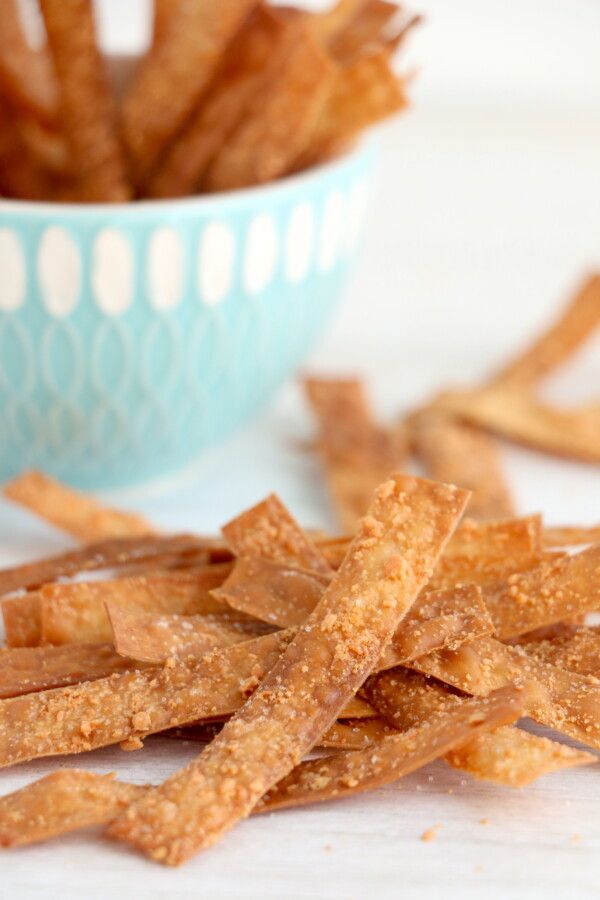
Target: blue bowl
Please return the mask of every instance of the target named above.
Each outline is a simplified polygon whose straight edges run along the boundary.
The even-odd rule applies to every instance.
[[[6,479],[33,465],[81,488],[101,488],[127,484],[161,475],[192,460],[204,447],[220,439],[253,415],[306,355],[341,294],[359,239],[374,153],[371,145],[362,145],[340,159],[270,185],[214,196],[121,205],[78,206],[0,200],[0,479]]]

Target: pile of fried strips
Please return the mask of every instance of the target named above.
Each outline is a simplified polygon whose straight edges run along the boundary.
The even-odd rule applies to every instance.
[[[496,785],[521,788],[544,773],[595,762],[596,755],[557,739],[561,734],[593,750],[600,749],[600,630],[584,624],[585,614],[600,607],[600,528],[546,528],[539,514],[516,518],[491,431],[547,451],[600,462],[599,408],[564,412],[540,405],[538,384],[575,352],[600,322],[600,277],[589,277],[554,326],[480,389],[443,394],[390,428],[377,424],[359,382],[309,379],[305,387],[320,428],[317,444],[333,502],[348,537],[303,530],[274,494],[224,525],[221,536],[162,535],[141,517],[105,507],[38,472],[27,472],[8,484],[4,494],[83,542],[65,554],[0,571],[0,590],[7,646],[0,651],[0,766],[56,755],[82,753],[113,744],[140,751],[146,738],[157,733],[206,743],[196,759],[158,785],[131,784],[83,769],[63,768],[0,800],[0,845],[28,844],[91,825],[106,826],[107,834],[168,865],[178,865],[212,844],[248,815],[335,799],[390,783],[437,758]],[[409,446],[433,480],[402,473]],[[522,729],[514,723],[526,716],[554,731],[552,739]]]

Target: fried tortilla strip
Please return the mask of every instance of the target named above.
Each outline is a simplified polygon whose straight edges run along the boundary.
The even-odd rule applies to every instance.
[[[494,623],[497,636],[503,640],[515,637],[541,627],[559,622],[571,616],[600,608],[600,582],[597,575],[600,570],[600,543],[571,556],[563,556],[528,571],[511,575],[505,583],[495,586],[484,587],[484,599]]]
[[[544,405],[531,395],[516,388],[500,386],[477,390],[441,394],[434,402],[435,407],[453,414],[477,426],[498,434],[515,442],[546,453],[593,463],[600,463],[600,405],[595,405],[567,410]]]
[[[19,790],[0,798],[0,846],[13,847],[35,843],[82,828],[110,821],[131,803],[145,792],[146,787],[116,781],[113,774],[103,775],[76,769],[65,769],[53,773]]]
[[[585,527],[570,526],[556,527],[545,527],[543,533],[543,542],[545,547],[562,547],[572,545],[584,544],[600,542],[600,525]]]
[[[266,7],[259,6],[228,49],[206,97],[173,144],[148,184],[148,195],[155,197],[169,197],[184,196],[193,192],[201,182],[208,167],[244,114],[250,102],[265,81],[265,67],[270,58],[277,53],[277,48],[284,35],[284,26],[280,19]]]
[[[339,145],[344,145],[365,129],[405,108],[408,104],[403,82],[393,71],[389,50],[385,48],[361,57],[349,65],[342,68],[335,79],[310,140],[310,145],[296,162],[296,169],[300,169],[330,155]]]
[[[311,16],[311,27],[316,36],[325,44],[330,43],[349,26],[366,5],[369,0],[339,0],[324,12],[316,13]]]
[[[541,335],[534,343],[502,369],[493,379],[492,384],[525,389],[532,388],[569,359],[600,324],[600,274],[594,273],[585,279],[574,296],[553,325]]]
[[[116,126],[116,113],[104,65],[97,43],[93,10],[90,0],[39,0],[41,6],[60,89],[60,120],[69,145],[72,170],[77,182],[80,199],[87,201],[122,202],[130,198],[123,155]]]
[[[106,677],[111,674],[141,668],[140,664],[117,654],[111,644],[80,644],[61,647],[41,647],[8,649],[0,652],[0,699],[8,698]]]
[[[46,127],[30,116],[20,116],[16,123],[20,138],[34,161],[51,175],[59,176],[63,178],[68,178],[70,174],[70,160],[68,146],[63,136],[58,130]]]
[[[113,634],[105,606],[110,601],[111,607],[138,613],[147,612],[188,616],[223,612],[225,608],[221,602],[212,597],[211,590],[220,585],[229,570],[229,564],[204,567],[195,572],[161,574],[99,581],[51,584],[43,587],[39,593],[41,601],[41,629],[43,642],[57,645],[61,644],[112,641]]]
[[[160,615],[132,610],[107,601],[106,608],[112,629],[114,646],[117,652],[127,658],[163,665],[169,659],[199,658],[213,648],[230,646],[258,636],[254,625],[250,633],[239,623],[214,620],[218,617],[199,615],[186,616],[178,615]],[[263,633],[268,633],[273,629],[263,626]]]
[[[449,589],[454,585],[467,583],[479,585],[486,593],[486,600],[489,591],[502,590],[509,578],[534,570],[545,564],[553,563],[567,555],[563,553],[545,552],[547,553],[532,553],[509,556],[503,560],[495,558],[490,559],[483,556],[478,560],[458,556],[442,558],[428,586],[432,589]]]
[[[41,757],[82,752],[154,733],[209,717],[227,715],[237,710],[276,661],[293,636],[293,632],[279,632],[233,646],[214,650],[197,662],[176,662],[161,668],[152,666],[145,670],[118,674],[81,684],[0,701],[0,767]]]
[[[596,762],[596,758],[590,754],[526,732],[516,728],[502,727],[488,734],[483,734],[445,755],[445,760],[454,767],[466,771],[474,777],[511,787],[523,787],[542,775],[568,767]],[[438,682],[417,673],[399,669],[370,677],[364,689],[377,709],[390,724],[402,731],[418,727],[435,714],[451,711],[464,702],[464,698]]]
[[[257,4],[256,0],[187,0],[177,4],[171,15],[169,25],[162,39],[153,46],[142,62],[124,99],[122,118],[123,137],[129,153],[137,182],[142,183],[149,175],[171,141],[183,126],[203,96],[221,61],[224,51],[246,17]]]
[[[52,188],[50,174],[35,161],[21,137],[18,125],[18,121],[0,94],[0,195],[13,198],[32,200],[47,198]]]
[[[286,563],[326,575],[331,575],[331,569],[317,549],[276,495],[272,494],[263,501],[243,513],[225,525],[222,530],[227,543],[237,557],[251,556],[264,558]]]
[[[230,577],[212,594],[238,611],[280,627],[296,626],[304,623],[319,601],[328,582],[325,577],[264,559],[247,557],[239,559]],[[476,586],[470,585],[443,591],[423,591],[397,630],[380,660],[380,665],[386,667],[410,660],[431,651],[493,632],[493,626],[479,590]]]
[[[540,662],[546,663],[568,671],[575,672],[581,675],[590,675],[596,677],[600,676],[600,631],[595,627],[580,627],[569,633],[539,641],[529,641],[521,645],[528,655]]]
[[[590,676],[581,676],[535,660],[519,647],[505,645],[491,637],[485,637],[452,651],[448,650],[432,653],[410,664],[415,669],[471,694],[484,695],[509,683],[528,684],[532,686],[532,694],[527,713],[538,722],[563,733],[596,749],[600,749],[600,681]]]
[[[42,613],[41,598],[38,592],[32,592],[24,596],[2,600],[1,605],[6,641],[9,647],[17,648],[22,647],[34,647],[40,644],[42,639]]]
[[[83,542],[89,542],[112,538],[131,537],[155,534],[156,532],[152,525],[140,516],[105,507],[90,497],[72,489],[39,471],[29,470],[6,484],[3,490],[5,497],[27,508],[40,517]]]
[[[495,520],[508,518],[514,514],[514,507],[500,459],[500,451],[496,441],[485,432],[457,420],[453,416],[438,410],[425,408],[410,416],[410,434],[417,456],[423,463],[427,474],[434,479],[456,484],[470,490],[472,494],[468,509],[468,515],[480,520]]]
[[[255,808],[255,813],[335,799],[388,784],[446,754],[456,747],[472,741],[475,736],[515,721],[523,712],[523,692],[512,685],[475,702],[465,699],[453,709],[435,713],[422,725],[403,733],[395,734],[368,745],[365,749],[302,763],[267,793]]]
[[[22,589],[30,589],[62,578],[71,577],[79,573],[109,569],[114,569],[149,563],[163,555],[173,555],[184,559],[186,554],[190,554],[203,549],[201,538],[186,534],[165,537],[153,536],[110,539],[87,545],[79,549],[33,562],[0,570],[0,596]]]
[[[335,79],[336,69],[327,53],[306,27],[299,22],[292,24],[284,40],[271,61],[264,80],[269,83],[251,99],[246,114],[216,155],[206,174],[203,186],[210,191],[222,191],[268,182],[288,174],[293,168],[296,160],[309,145]]]
[[[358,11],[357,15],[345,27],[332,37],[328,43],[328,47],[335,59],[344,62],[352,61],[368,50],[370,46],[379,45],[384,41],[387,30],[398,14],[399,8],[397,4],[386,0],[367,0]]]
[[[365,514],[375,488],[394,470],[405,463],[406,455],[386,430],[378,426],[371,411],[363,384],[357,380],[325,379],[308,378],[304,383],[306,394],[320,428],[318,444],[325,468],[331,496],[341,527],[353,533],[361,516]]]
[[[345,703],[354,695],[376,663],[384,647],[427,580],[468,500],[468,494],[454,487],[398,475],[380,487],[343,564],[309,618],[257,691],[202,755],[132,807],[112,825],[111,835],[128,841],[159,861],[176,865],[217,840],[238,821],[247,816],[263,794],[288,773],[315,744],[339,714]]]
[[[152,42],[154,47],[163,39],[169,28],[172,18],[181,2],[181,0],[153,0],[153,31]]]
[[[359,734],[348,736],[355,726],[343,727],[336,723],[328,733],[330,746],[339,748],[350,743],[358,745],[358,751],[303,763],[267,794],[255,809],[255,813],[334,798],[383,785],[409,773],[483,731],[519,717],[522,708],[519,692],[514,689],[506,689],[482,700],[466,700],[459,709],[442,713],[420,728],[400,735],[377,720],[368,723],[369,729],[362,732],[368,739],[360,741]],[[89,826],[108,823],[124,811],[125,807],[146,795],[148,787],[127,784],[83,770],[73,769],[54,773],[0,799],[0,846],[15,846],[33,843]]]
[[[2,0],[2,14],[0,18],[0,89],[14,109],[31,115],[44,124],[51,125],[57,123],[59,94],[55,73],[46,48],[35,50],[27,42],[21,26],[18,4],[18,0]]]
[[[444,558],[452,556],[470,557],[476,565],[481,556],[503,560],[507,557],[542,552],[542,520],[539,514],[524,517],[494,522],[477,522],[470,518],[465,518],[457,529],[444,553]]]
[[[347,751],[360,750],[379,741],[385,737],[395,734],[397,730],[386,724],[381,718],[374,717],[363,719],[350,719],[334,723],[319,740],[318,749],[334,749]]]

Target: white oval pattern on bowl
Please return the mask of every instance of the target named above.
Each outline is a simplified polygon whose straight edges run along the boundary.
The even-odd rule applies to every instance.
[[[93,293],[99,308],[107,315],[120,315],[128,309],[133,299],[134,287],[134,265],[131,244],[122,232],[113,228],[105,228],[96,235],[93,248],[91,281]]]
[[[150,240],[148,250],[148,264],[147,275],[149,296],[152,307],[159,312],[166,312],[175,309],[182,300],[184,280],[184,249],[180,235],[174,229],[167,227],[155,229]]]
[[[319,258],[319,266],[321,271],[328,272],[334,267],[341,249],[343,229],[344,203],[342,192],[336,189],[330,192],[325,202],[321,228]]]
[[[8,228],[0,228],[0,312],[15,312],[23,305],[26,295],[26,269],[24,255],[21,243],[15,232]]]
[[[293,211],[288,224],[285,242],[285,270],[286,278],[292,283],[298,283],[304,279],[308,272],[313,251],[315,236],[315,217],[314,210],[311,204],[306,201],[297,205]]]
[[[200,238],[198,257],[198,287],[201,299],[207,304],[212,306],[221,302],[228,294],[232,286],[235,255],[235,239],[231,230],[224,222],[214,221],[205,227]]]
[[[245,290],[252,295],[260,294],[270,283],[274,275],[278,253],[278,238],[275,223],[271,215],[261,214],[254,217],[249,224],[246,239],[243,270],[243,282]]]
[[[58,318],[68,316],[75,308],[79,299],[81,288],[81,258],[75,242],[65,229],[59,226],[50,226],[44,231],[39,247],[37,265],[43,303],[50,314]]]

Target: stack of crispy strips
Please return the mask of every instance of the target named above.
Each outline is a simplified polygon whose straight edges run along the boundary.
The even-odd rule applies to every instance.
[[[226,190],[274,180],[340,153],[363,130],[406,106],[404,83],[392,70],[392,57],[417,19],[404,16],[397,4],[386,0],[341,0],[328,12],[313,15],[293,7],[272,6],[265,0],[155,0],[153,44],[139,62],[124,91],[115,92],[99,47],[92,0],[39,0],[47,41],[35,50],[27,41],[17,0],[3,0],[0,21],[0,194],[9,197],[79,202],[122,202],[137,197],[176,197],[200,192]]]
[[[248,815],[338,798],[389,783],[437,758],[477,778],[506,787],[522,787],[543,774],[595,761],[595,755],[514,725],[524,716],[597,751],[600,747],[600,630],[580,624],[582,615],[600,608],[600,542],[600,529],[545,528],[539,515],[514,518],[495,448],[476,415],[465,424],[456,399],[429,405],[391,432],[378,424],[358,382],[311,380],[307,389],[321,426],[319,447],[339,517],[353,537],[305,533],[276,496],[270,496],[223,527],[222,536],[160,535],[141,517],[105,508],[39,473],[28,472],[7,485],[5,495],[85,543],[59,556],[0,571],[0,590],[7,645],[0,653],[0,766],[119,744],[125,750],[141,750],[150,734],[195,740],[207,745],[196,759],[161,784],[140,786],[81,769],[62,769],[0,800],[0,845],[29,844],[90,825],[107,826],[108,834],[161,862],[176,866],[215,842]],[[598,278],[590,280],[558,324],[478,395],[530,398],[531,387],[576,348],[600,318]],[[412,445],[432,475],[450,474],[460,486],[395,473]],[[590,545],[571,555],[563,548],[578,543]]]

